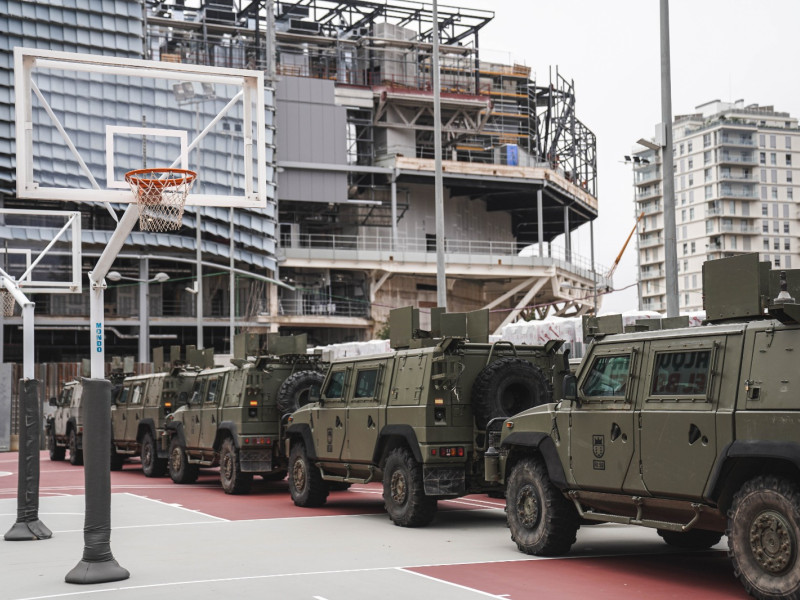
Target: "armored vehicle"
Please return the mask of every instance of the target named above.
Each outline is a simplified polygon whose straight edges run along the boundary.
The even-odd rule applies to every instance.
[[[154,349],[154,367],[157,372],[152,374],[129,377],[124,380],[113,400],[111,409],[112,429],[111,470],[120,470],[126,458],[140,456],[144,475],[148,477],[160,477],[166,473],[168,444],[164,433],[164,425],[169,414],[188,402],[197,374],[202,366],[213,366],[213,350],[198,351],[191,347],[186,349],[186,360],[181,360],[179,347],[172,347],[169,372],[159,372],[164,370],[163,348]]]
[[[558,352],[560,340],[543,347],[517,346],[507,342],[488,343],[488,311],[449,314],[433,310],[431,333],[419,330],[419,309],[406,308],[390,312],[390,325],[392,353],[332,361],[317,401],[304,406],[292,415],[287,430],[290,493],[297,506],[319,506],[326,501],[330,484],[382,481],[385,506],[391,520],[398,526],[425,526],[433,520],[439,499],[454,498],[472,493],[503,494],[499,483],[486,481],[483,470],[487,423],[493,418],[510,416],[528,407],[552,401],[553,382],[560,384],[567,364],[567,356]]]
[[[267,355],[257,357],[254,361],[237,358],[232,359],[233,365],[204,370],[196,376],[188,404],[181,407],[168,417],[166,425],[168,444],[168,471],[174,483],[191,483],[197,480],[199,467],[220,467],[220,479],[225,492],[231,494],[248,493],[255,473],[267,478],[281,479],[286,475],[287,461],[281,445],[283,417],[307,400],[310,387],[321,384],[323,366],[318,356],[306,354],[306,335],[281,337],[269,334]]]
[[[82,404],[82,385],[80,381],[71,381],[65,383],[59,396],[49,400],[49,405],[55,407],[54,413],[46,418],[45,435],[51,461],[61,461],[65,459],[67,450],[69,450],[69,463],[78,466],[83,464],[82,437],[83,433]],[[114,385],[119,385],[126,373],[130,373],[133,369],[133,360],[127,356],[124,361],[121,357],[113,357],[111,365],[111,374],[109,378]],[[88,377],[88,360],[86,364],[82,365],[82,370]]]
[[[486,457],[487,476],[507,485],[507,513],[512,539],[524,553],[555,556],[569,551],[581,522],[610,522],[654,527],[667,544],[688,548],[709,548],[726,536],[735,574],[749,593],[760,599],[800,598],[800,384],[794,379],[800,340],[800,271],[769,272],[769,263],[759,263],[755,254],[704,263],[703,278],[707,323],[700,327],[608,334],[601,323],[596,324],[593,341],[576,374],[565,377],[562,401],[534,408],[506,420]]]
[[[45,431],[50,461],[60,461],[64,460],[69,449],[69,462],[73,465],[83,465],[82,443],[83,423],[81,416],[81,403],[82,387],[79,381],[71,381],[64,384],[61,392],[57,398],[51,398],[49,404],[55,407],[55,412],[46,421]]]

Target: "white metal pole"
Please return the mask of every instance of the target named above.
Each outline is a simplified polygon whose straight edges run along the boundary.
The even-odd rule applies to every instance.
[[[230,255],[229,259],[230,263],[229,280],[229,294],[230,342],[230,353],[232,356],[234,352],[235,322],[235,299],[234,244],[234,210],[231,206],[229,221],[229,247]]]
[[[139,278],[142,282],[139,288],[140,317],[139,330],[139,362],[143,363],[150,362],[150,328],[149,293],[150,289],[149,274],[149,262],[148,258],[140,258]]]
[[[447,309],[445,264],[444,211],[442,164],[441,91],[439,67],[439,28],[437,0],[433,0],[433,28],[432,33],[433,51],[432,64],[433,78],[435,173],[434,175],[435,199],[436,262],[437,266],[437,306]]]
[[[203,277],[202,256],[201,215],[200,213],[201,207],[197,206],[196,209],[196,265],[197,279],[196,318],[197,340],[196,346],[199,350],[204,348],[203,339]]]

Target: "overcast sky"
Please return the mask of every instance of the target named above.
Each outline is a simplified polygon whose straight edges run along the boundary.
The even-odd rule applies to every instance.
[[[597,135],[599,219],[594,223],[596,262],[610,267],[634,224],[632,172],[622,161],[640,137],[652,138],[656,124],[661,120],[659,0],[496,0],[441,0],[439,4],[493,10],[496,18],[480,32],[480,45],[489,61],[520,62],[532,68],[540,85],[548,83],[550,66],[558,66],[562,76],[575,82],[577,117]],[[746,104],[774,105],[776,109],[800,118],[800,70],[797,38],[800,25],[800,0],[669,0],[673,116],[693,112],[696,106],[711,100],[735,101],[742,98]],[[613,278],[617,290],[636,283],[635,250],[630,244]],[[635,287],[605,296],[602,312],[617,312],[637,307]],[[573,239],[575,252],[589,256],[588,228]]]

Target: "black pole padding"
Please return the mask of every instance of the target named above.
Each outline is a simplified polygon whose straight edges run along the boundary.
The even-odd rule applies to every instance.
[[[124,580],[130,576],[129,572],[118,564],[111,551],[110,544],[111,527],[110,522],[111,489],[110,474],[111,422],[111,384],[108,380],[82,378],[82,415],[84,424],[83,439],[85,486],[85,502],[84,549],[83,558],[65,577],[66,583],[91,584]]]
[[[38,391],[40,382],[34,379],[20,379],[19,384],[19,438],[17,516],[16,522],[4,536],[6,541],[27,541],[48,539],[52,537],[52,533],[39,519],[40,444],[41,410]]]

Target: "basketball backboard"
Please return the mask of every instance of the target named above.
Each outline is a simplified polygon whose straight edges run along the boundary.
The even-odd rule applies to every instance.
[[[129,203],[135,199],[125,179],[125,172],[143,168],[174,167],[195,171],[199,175],[186,205],[237,207],[265,207],[267,202],[268,168],[265,125],[265,91],[262,71],[215,67],[51,51],[17,47],[15,53],[17,196],[21,199]]]
[[[0,250],[0,275],[5,275],[12,279],[24,293],[82,293],[81,219],[79,212],[11,209],[0,208],[0,229],[4,241]]]

